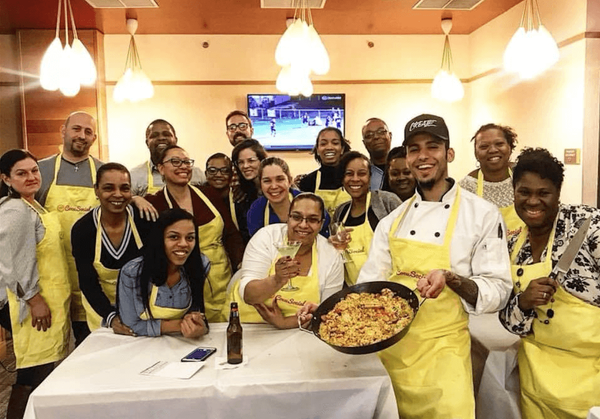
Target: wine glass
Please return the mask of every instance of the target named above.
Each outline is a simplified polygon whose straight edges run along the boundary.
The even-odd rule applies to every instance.
[[[279,253],[282,257],[291,256],[289,257],[294,258],[301,246],[301,241],[294,241],[286,240],[274,244],[277,249]],[[300,289],[292,284],[292,278],[289,278],[287,285],[282,288],[281,287],[281,291],[296,291]]]
[[[350,262],[345,255],[345,248],[337,248],[348,244],[350,236],[349,232],[347,232],[342,222],[338,222],[334,223],[332,222],[329,226],[330,238],[331,236],[333,244],[336,248],[342,257],[344,263]]]

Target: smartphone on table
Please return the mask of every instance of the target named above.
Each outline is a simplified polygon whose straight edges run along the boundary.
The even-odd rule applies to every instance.
[[[181,362],[200,362],[205,361],[209,357],[216,352],[216,348],[212,347],[198,347],[181,359]]]

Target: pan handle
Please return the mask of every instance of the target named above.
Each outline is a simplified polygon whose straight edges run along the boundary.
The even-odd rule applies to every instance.
[[[302,327],[302,323],[300,318],[299,316],[297,317],[298,325],[299,329],[304,332],[311,334],[313,334],[313,332],[309,329],[304,328]]]
[[[422,300],[419,301],[419,308],[421,307],[428,298],[426,297],[422,297]],[[411,291],[416,294],[414,295],[417,295],[417,287],[414,287],[416,288]]]

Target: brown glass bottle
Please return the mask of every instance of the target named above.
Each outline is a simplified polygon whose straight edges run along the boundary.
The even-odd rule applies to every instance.
[[[232,302],[231,305],[229,323],[227,330],[227,362],[230,364],[237,364],[242,363],[243,359],[242,327],[240,321],[237,302]]]

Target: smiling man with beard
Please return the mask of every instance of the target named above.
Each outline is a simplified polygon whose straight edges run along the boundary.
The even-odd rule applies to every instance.
[[[449,147],[449,132],[444,120],[438,116],[425,114],[412,119],[405,128],[403,145],[407,148],[407,163],[418,183],[417,192],[378,224],[374,234],[368,258],[359,275],[358,282],[389,280],[419,291],[420,296],[436,300],[422,305],[408,332],[401,342],[379,353],[393,383],[400,416],[405,419],[458,417],[467,419],[475,417],[468,323],[469,314],[479,314],[497,311],[504,307],[510,295],[511,287],[510,265],[505,239],[505,229],[500,212],[496,206],[460,188],[454,179],[448,177],[448,163],[454,160],[454,150]]]
[[[92,116],[84,112],[73,112],[66,120],[60,130],[63,143],[63,148],[62,152],[40,161],[39,166],[42,179],[42,185],[36,196],[36,200],[50,212],[56,212],[60,221],[62,232],[61,239],[65,251],[69,269],[69,277],[72,291],[71,300],[71,315],[73,331],[78,345],[89,333],[79,287],[77,270],[72,256],[70,236],[72,227],[75,222],[97,204],[94,188],[96,171],[103,163],[89,155],[90,149],[97,138],[96,129],[96,121]]]
[[[131,171],[132,193],[135,197],[139,196],[143,197],[147,194],[153,194],[160,190],[164,185],[162,178],[157,168],[158,159],[161,153],[170,145],[176,145],[178,141],[174,127],[168,122],[162,119],[156,119],[150,123],[146,130],[146,144],[150,153],[150,160],[147,161],[135,167]],[[194,167],[192,171],[192,177],[190,183],[195,186],[199,187],[206,181],[205,176],[200,168]]]

